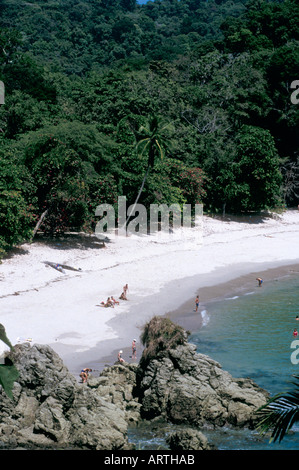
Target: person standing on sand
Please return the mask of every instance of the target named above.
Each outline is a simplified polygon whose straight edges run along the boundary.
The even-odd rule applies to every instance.
[[[132,344],[132,358],[135,359],[136,359],[136,354],[137,350],[136,349],[136,339],[133,339]]]
[[[199,297],[198,294],[195,300],[195,311],[197,312],[198,311],[199,303]]]
[[[127,297],[128,285],[127,283],[123,288],[123,291],[125,295],[125,297]]]

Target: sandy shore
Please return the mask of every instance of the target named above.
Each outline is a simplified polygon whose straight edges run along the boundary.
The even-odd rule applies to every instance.
[[[12,344],[31,338],[31,343],[48,344],[59,354],[71,372],[77,376],[82,367],[88,366],[100,371],[106,363],[113,364],[118,349],[123,349],[125,359],[130,360],[130,347],[133,337],[138,341],[142,327],[154,315],[168,314],[189,329],[199,327],[202,316],[193,312],[195,294],[200,293],[201,305],[232,292],[257,286],[256,277],[262,276],[265,283],[275,278],[299,272],[299,211],[290,210],[274,217],[222,220],[204,216],[194,229],[186,229],[173,236],[117,237],[103,248],[94,237],[68,237],[48,243],[37,239],[33,244],[23,244],[0,264],[0,321],[5,327]],[[100,303],[112,295],[118,300],[125,283],[129,284],[128,301],[120,301],[120,305],[113,309],[100,307]],[[62,273],[44,263],[46,261],[78,267],[81,271],[66,270]]]

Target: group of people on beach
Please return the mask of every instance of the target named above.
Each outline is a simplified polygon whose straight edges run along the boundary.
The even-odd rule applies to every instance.
[[[137,357],[137,344],[136,346],[137,340],[135,339],[133,339],[132,344],[132,355],[130,356],[132,359],[136,359]],[[118,362],[121,363],[125,362],[123,358],[122,357],[123,352],[124,351],[120,350],[117,357]]]
[[[82,383],[86,383],[88,379],[90,371],[91,373],[93,369],[89,368],[85,368],[83,369],[82,369],[79,375]],[[133,339],[132,344],[132,354],[130,357],[133,359],[137,359],[137,340],[135,339]],[[121,364],[125,362],[125,361],[122,356],[123,352],[123,350],[118,351],[117,362]]]
[[[100,306],[107,307],[105,308],[110,307],[114,308],[116,306],[114,305],[119,305],[119,301],[117,301],[113,296],[109,296],[111,297],[108,297],[106,302],[102,301]],[[122,293],[119,298],[119,299],[124,300],[128,300],[127,298],[128,284],[125,284],[125,287],[124,285]]]

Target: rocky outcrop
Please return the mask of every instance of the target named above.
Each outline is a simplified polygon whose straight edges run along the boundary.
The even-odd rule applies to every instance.
[[[227,424],[238,426],[249,426],[253,424],[253,417],[256,410],[266,402],[268,394],[249,379],[234,379],[228,372],[224,371],[219,363],[205,355],[197,353],[194,344],[179,344],[176,348],[160,351],[153,359],[143,361],[137,372],[137,385],[135,391],[142,405],[141,414],[144,419],[151,419],[160,415],[174,423],[185,423],[189,425],[200,426],[207,423],[220,426]]]
[[[10,356],[19,372],[19,377],[13,386],[13,401],[0,389],[0,448],[83,449],[110,450],[126,450],[132,448],[127,439],[128,425],[138,425],[141,420],[151,420],[155,418],[182,425],[167,440],[171,449],[189,450],[210,449],[210,445],[200,431],[204,424],[216,426],[230,425],[237,426],[249,426],[253,424],[255,411],[265,403],[270,396],[250,379],[235,379],[210,357],[196,352],[196,347],[188,343],[184,333],[175,328],[169,330],[169,324],[162,331],[156,321],[155,327],[159,340],[153,345],[150,339],[139,364],[124,363],[105,368],[99,377],[89,377],[87,383],[81,384],[71,375],[58,355],[49,346],[22,344],[16,345]],[[173,333],[169,342],[169,331]]]
[[[103,450],[131,448],[127,440],[127,424],[124,411],[95,392],[84,384],[79,384],[69,372],[58,355],[49,346],[23,344],[15,346],[11,358],[19,372],[19,377],[13,388],[13,400],[7,397],[3,390],[0,391],[0,446],[7,448],[46,448],[53,449],[74,448]]]
[[[185,429],[176,431],[170,434],[166,439],[167,444],[169,445],[170,449],[174,451],[195,450],[215,450],[214,447],[209,444],[208,440],[205,435],[201,432],[197,430],[190,428]]]
[[[105,368],[99,378],[91,377],[88,381],[88,386],[94,390],[107,401],[117,406],[117,408],[123,411],[126,422],[130,425],[137,425],[140,420],[140,411],[141,405],[136,397],[133,397],[133,390],[136,384],[136,373],[138,366],[135,362],[131,364],[126,363],[118,364],[118,363],[113,366]]]

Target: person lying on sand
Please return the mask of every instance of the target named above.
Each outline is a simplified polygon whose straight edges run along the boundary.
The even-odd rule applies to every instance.
[[[101,305],[103,306],[107,308],[107,307],[111,307],[114,308],[114,304],[110,297],[109,296],[107,300],[105,304],[102,300]]]
[[[113,298],[115,297],[111,296],[111,299],[113,303],[119,305],[119,302],[115,299]]]

